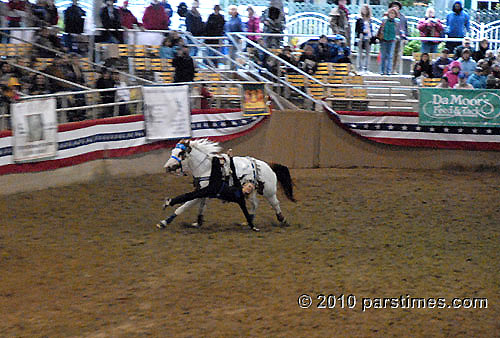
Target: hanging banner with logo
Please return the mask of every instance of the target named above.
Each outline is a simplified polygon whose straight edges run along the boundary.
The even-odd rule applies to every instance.
[[[181,86],[143,86],[144,110],[144,114],[146,130],[146,138],[151,141],[158,140],[174,139],[191,137],[191,117],[189,103],[189,89],[186,84]]]
[[[56,105],[56,98],[49,99],[34,100],[11,104],[13,134],[14,138],[13,156],[15,162],[27,162],[50,158],[56,156],[57,148],[57,128]]]
[[[249,116],[270,115],[269,108],[266,103],[264,83],[261,84],[243,84],[243,93],[242,108],[244,116]]]
[[[424,125],[448,126],[481,127],[500,127],[500,92],[495,90],[446,89],[430,88],[421,88],[420,93],[419,116],[419,124]]]

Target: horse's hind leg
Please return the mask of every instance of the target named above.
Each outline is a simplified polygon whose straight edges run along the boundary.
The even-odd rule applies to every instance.
[[[279,221],[282,226],[284,226],[288,225],[288,223],[285,218],[282,214],[280,206],[280,203],[276,195],[277,194],[274,194],[270,196],[265,196],[268,201],[274,210],[276,214],[277,220]]]

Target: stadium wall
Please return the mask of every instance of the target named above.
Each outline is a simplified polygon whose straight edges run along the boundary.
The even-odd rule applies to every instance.
[[[225,149],[232,147],[234,154],[254,156],[266,161],[280,163],[292,168],[343,167],[373,167],[423,169],[437,169],[447,166],[475,167],[480,165],[489,166],[500,166],[500,155],[496,151],[480,151],[450,150],[423,148],[414,148],[386,145],[372,142],[352,134],[335,123],[325,113],[304,111],[275,111],[271,118],[250,133],[222,144]],[[163,165],[169,155],[170,149],[161,149],[126,157],[102,159],[48,171],[4,175],[0,176],[1,194],[10,194],[78,183],[89,182],[112,177],[129,177],[163,172]]]

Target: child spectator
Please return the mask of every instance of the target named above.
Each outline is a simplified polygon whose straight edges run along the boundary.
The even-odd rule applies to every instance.
[[[164,38],[162,45],[160,48],[159,52],[160,58],[165,59],[172,59],[175,57],[178,47],[173,45],[173,41],[169,35],[168,37]]]
[[[424,19],[419,22],[417,27],[420,32],[420,37],[441,37],[444,30],[444,28],[440,20],[435,18],[435,9],[431,7],[426,10],[426,15]],[[440,41],[422,41],[421,50],[422,53],[437,53],[437,46],[439,45]]]
[[[448,78],[445,76],[444,76],[441,78],[441,82],[434,88],[450,88],[448,81]]]
[[[458,83],[452,88],[457,89],[474,89],[474,87],[470,84],[467,83],[467,76],[462,72],[460,72],[458,76]]]
[[[448,66],[453,60],[447,56],[450,54],[448,49],[444,48],[441,53],[440,57],[432,64],[432,69],[433,77],[436,78],[441,78],[446,71],[445,70]]]
[[[428,78],[432,78],[433,77],[432,70],[432,66],[429,59],[429,54],[427,53],[422,53],[420,61],[416,63],[414,69],[413,74],[415,83],[420,84],[421,78],[422,77]]]
[[[381,66],[381,75],[390,75],[392,70],[393,55],[396,41],[400,34],[400,30],[397,8],[391,7],[384,18],[377,34],[378,39],[380,40]]]
[[[474,71],[477,66],[476,62],[471,58],[471,51],[467,49],[464,49],[462,53],[462,57],[458,60],[460,63],[462,72],[465,73],[466,77],[467,77],[474,72]]]
[[[476,67],[475,72],[469,76],[468,80],[467,78],[467,83],[471,84],[475,89],[485,89],[486,87],[486,81],[487,77],[484,73],[483,68],[479,67]]]
[[[453,61],[450,65],[451,70],[447,71],[445,75],[447,78],[449,87],[452,88],[458,83],[458,76],[461,70],[461,65],[459,61]]]
[[[364,72],[368,71],[369,67],[370,53],[372,44],[376,43],[376,38],[373,28],[372,11],[370,6],[366,4],[361,6],[360,15],[361,17],[357,19],[355,27],[355,32],[357,40],[358,53],[357,60],[357,69],[359,72],[364,71]]]

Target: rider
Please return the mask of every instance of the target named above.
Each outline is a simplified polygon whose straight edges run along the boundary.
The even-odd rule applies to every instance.
[[[247,220],[248,224],[252,230],[259,231],[253,223],[253,216],[249,214],[246,205],[245,197],[252,193],[255,188],[254,184],[250,182],[247,182],[242,185],[236,174],[231,149],[228,153],[230,160],[230,166],[233,182],[233,186],[223,179],[222,166],[225,160],[215,156],[212,159],[212,164],[210,177],[208,186],[173,198],[167,198],[163,207],[171,206],[199,198],[203,198],[207,197],[212,198],[218,198],[224,201],[238,203]],[[166,226],[168,220],[162,220],[158,226],[158,227],[162,228]]]

